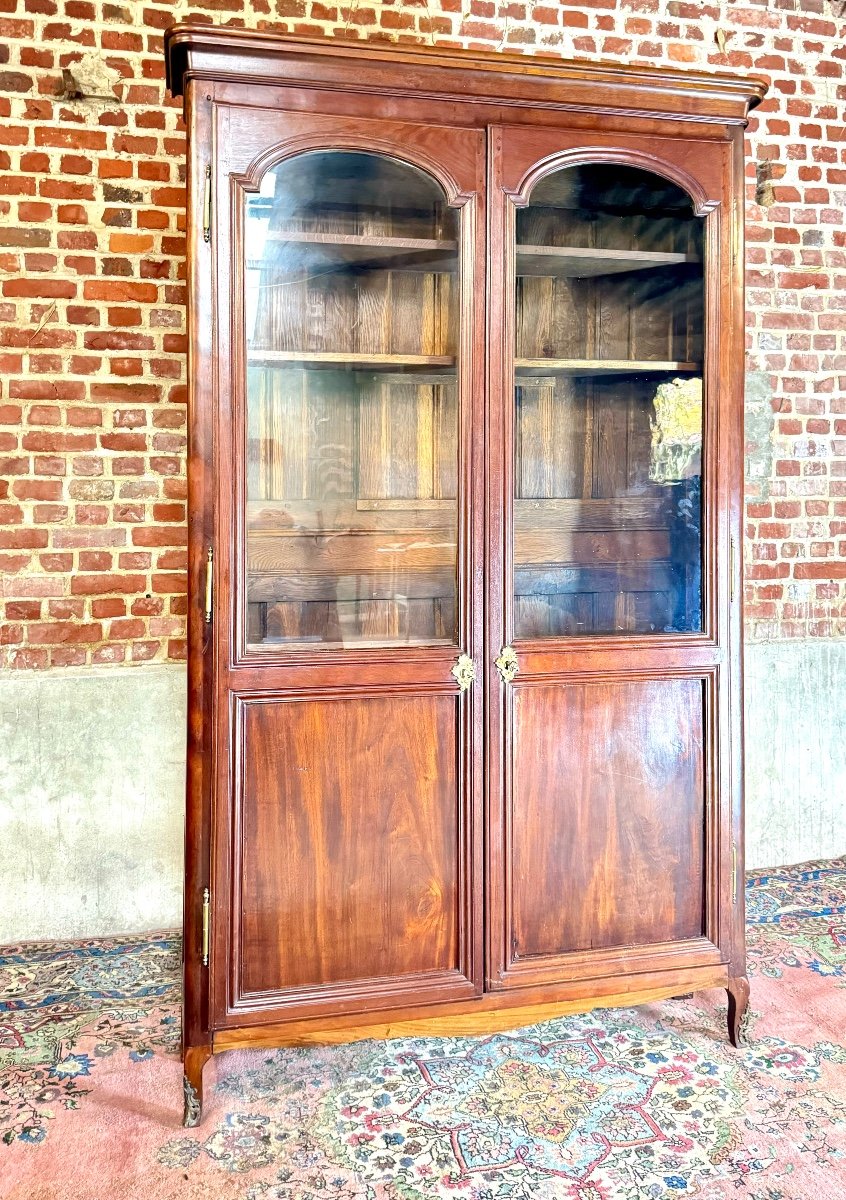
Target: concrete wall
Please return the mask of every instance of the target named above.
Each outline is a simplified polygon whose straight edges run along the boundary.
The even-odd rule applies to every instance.
[[[174,926],[180,924],[184,763],[185,670],[177,664],[128,668],[109,667],[50,673],[7,673],[0,681],[0,943],[20,940],[93,936]],[[747,829],[749,866],[766,866],[846,853],[846,696],[840,683],[846,676],[846,641],[751,644],[747,648]]]
[[[135,668],[93,668],[46,673],[24,672],[0,674],[0,943],[21,940],[92,936],[173,926],[180,923],[184,776],[185,676],[182,665],[149,665]]]
[[[846,854],[846,640],[810,641],[755,643],[746,646],[746,715],[747,863],[751,868]]]

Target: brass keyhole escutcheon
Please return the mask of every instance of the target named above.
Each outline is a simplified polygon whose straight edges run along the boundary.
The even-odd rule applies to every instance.
[[[495,664],[504,683],[511,683],[519,670],[519,666],[516,651],[510,646],[506,646],[501,650],[500,655],[495,659]]]
[[[459,656],[451,670],[451,674],[455,677],[460,691],[463,692],[467,690],[475,678],[475,666],[472,659],[466,653]]]

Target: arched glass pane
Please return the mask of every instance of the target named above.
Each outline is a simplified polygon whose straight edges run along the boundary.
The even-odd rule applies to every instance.
[[[259,193],[247,197],[245,311],[248,374],[247,413],[246,616],[248,645],[299,648],[454,643],[456,636],[457,487],[458,219],[437,182],[420,170],[374,154],[330,151],[310,153],[285,161],[264,176]]]
[[[514,492],[514,632],[517,639],[623,633],[697,632],[702,629],[701,562],[701,511],[702,389],[704,320],[703,221],[694,215],[689,195],[658,175],[621,165],[595,164],[562,170],[542,180],[517,215]]]

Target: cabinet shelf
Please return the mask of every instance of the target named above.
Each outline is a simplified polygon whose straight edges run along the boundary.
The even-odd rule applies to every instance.
[[[582,278],[648,270],[670,266],[702,263],[698,257],[682,253],[658,252],[631,250],[551,246],[547,245],[517,245],[517,276],[552,276],[564,278]]]
[[[666,373],[670,372],[685,373],[701,372],[703,364],[694,362],[650,360],[546,359],[534,359],[516,358],[515,369],[518,377],[534,377],[552,374],[572,376],[597,376],[627,374]]]
[[[275,231],[266,235],[269,242],[294,246],[297,251],[293,264],[298,268],[350,266],[354,267],[431,272],[456,272],[458,244],[456,240],[298,231]],[[583,278],[701,263],[697,256],[680,253],[632,250],[521,244],[517,246],[517,275],[522,276],[549,276],[565,278]],[[260,269],[277,265],[256,260],[249,263],[251,268]]]
[[[248,362],[252,366],[322,368],[341,370],[346,369],[365,371],[422,371],[447,375],[455,372],[456,356],[446,355],[379,354],[346,352],[326,352],[271,350],[256,350],[249,351]]]
[[[348,352],[265,350],[254,349],[248,353],[248,362],[251,366],[321,368],[342,370],[424,372],[437,375],[455,374],[456,356],[446,355],[379,354]],[[516,358],[514,367],[519,378],[528,378],[553,374],[578,377],[629,374],[670,373],[693,373],[702,371],[702,363],[665,360],[622,360],[544,358],[538,359]]]
[[[298,268],[314,266],[338,268],[344,266],[429,272],[456,270],[458,244],[455,240],[424,238],[313,232],[307,231],[276,232],[267,234],[269,242],[295,247],[296,253],[291,256]],[[263,263],[251,264],[261,267]]]

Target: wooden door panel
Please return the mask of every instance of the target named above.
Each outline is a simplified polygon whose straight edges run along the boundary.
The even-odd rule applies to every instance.
[[[516,688],[513,713],[512,892],[512,948],[514,958],[695,939],[704,934],[704,888],[703,683],[697,679],[557,684]]]
[[[396,985],[424,974],[463,983],[459,936],[460,850],[457,758],[457,698],[444,696],[293,700],[239,699],[237,719],[242,781],[235,799],[235,821],[240,831],[234,879],[233,945],[238,947],[234,1001],[290,1002],[298,996],[337,996],[367,980]]]

